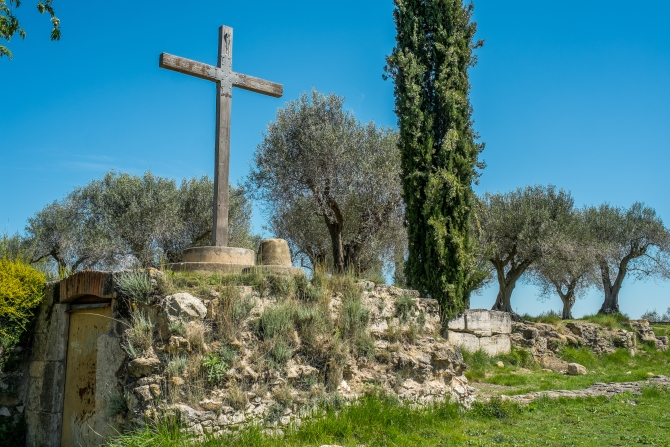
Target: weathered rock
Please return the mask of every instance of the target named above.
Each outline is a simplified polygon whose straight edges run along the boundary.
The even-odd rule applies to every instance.
[[[284,266],[292,266],[290,253],[287,241],[283,239],[262,239],[258,252],[258,264],[261,265]]]
[[[11,413],[7,407],[3,407],[1,408],[0,409],[0,416],[7,417],[11,417]]]
[[[447,325],[449,330],[454,331],[476,333],[474,332],[497,334],[509,334],[512,332],[511,317],[509,313],[505,312],[493,311],[482,309],[469,309],[455,319],[450,321]]]
[[[153,397],[160,397],[161,393],[161,389],[159,385],[154,383],[149,385],[149,389]]]
[[[480,337],[479,342],[480,349],[489,355],[492,356],[508,353],[511,351],[511,344],[510,337],[506,334],[499,334],[489,337]]]
[[[185,338],[178,336],[172,335],[168,341],[168,343],[165,349],[166,352],[173,355],[176,355],[181,353],[190,352],[191,350],[190,342]]]
[[[201,300],[188,293],[177,293],[177,294],[166,296],[162,303],[162,305],[171,321],[176,321],[180,320],[184,322],[195,321],[204,319],[207,315],[207,309]]]
[[[150,348],[149,352],[143,357],[134,359],[128,363],[127,369],[130,374],[135,377],[142,377],[147,376],[154,373],[158,371],[161,363],[151,348]]]
[[[574,376],[579,375],[585,375],[588,373],[587,369],[583,366],[579,364],[575,363],[569,363],[568,366],[567,374],[570,375]]]
[[[134,395],[138,398],[140,402],[146,402],[150,401],[154,398],[153,397],[150,390],[150,386],[149,385],[145,385],[143,386],[137,387],[133,389]]]
[[[449,330],[448,333],[448,338],[449,342],[469,352],[477,352],[480,348],[480,339],[476,335],[464,332],[456,332]]]

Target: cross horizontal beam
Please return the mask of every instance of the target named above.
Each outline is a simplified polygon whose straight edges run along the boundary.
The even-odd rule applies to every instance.
[[[214,82],[220,82],[225,81],[225,72],[221,68],[166,53],[161,53],[159,60],[160,67]],[[283,85],[251,76],[232,72],[232,85],[238,88],[278,98],[283,95]]]

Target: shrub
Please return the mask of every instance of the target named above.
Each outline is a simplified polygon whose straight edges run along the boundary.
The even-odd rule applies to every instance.
[[[228,404],[232,407],[237,410],[244,410],[248,403],[248,397],[247,393],[234,383],[228,390],[226,396],[226,400]]]
[[[237,286],[225,286],[221,291],[221,295],[219,299],[219,305],[216,314],[216,325],[219,337],[227,341],[232,341],[236,338],[243,322],[249,315],[255,304],[254,298],[250,296],[242,297]]]
[[[153,343],[153,330],[154,324],[149,317],[138,309],[134,309],[131,314],[131,319],[129,327],[126,331],[126,346],[128,353],[131,357],[136,357],[140,355],[150,347]]]
[[[259,334],[265,341],[276,337],[280,337],[288,339],[292,337],[294,329],[293,321],[294,319],[294,311],[292,303],[286,303],[267,308],[263,313],[259,322],[258,329]]]
[[[416,307],[416,302],[410,295],[403,293],[396,301],[396,315],[401,321],[406,322],[408,319],[411,313]]]
[[[151,294],[153,289],[150,276],[147,271],[134,271],[132,272],[124,272],[118,275],[116,282],[117,287],[120,292],[134,301],[144,303],[148,303]]]
[[[270,277],[270,290],[271,294],[278,298],[289,298],[293,297],[296,288],[294,282],[293,278],[277,275]]]
[[[33,268],[19,261],[11,261],[7,259],[0,259],[0,343],[7,351],[17,343],[29,324],[33,316],[33,311],[40,303],[44,296],[45,276]],[[4,360],[0,358],[0,366]]]
[[[188,356],[173,356],[169,361],[166,369],[168,373],[169,377],[180,377],[188,368]]]

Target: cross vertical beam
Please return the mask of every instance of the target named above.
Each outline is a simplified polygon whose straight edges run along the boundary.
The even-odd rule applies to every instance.
[[[224,25],[219,28],[219,48],[217,65],[213,66],[162,52],[159,59],[159,67],[164,68],[210,81],[216,82],[217,91],[216,102],[215,161],[212,238],[212,246],[219,247],[227,247],[228,241],[229,180],[231,111],[233,87],[278,98],[283,95],[283,85],[232,71],[232,56],[233,28]]]
[[[213,211],[212,246],[227,246],[228,240],[229,179],[230,149],[230,132],[232,105],[232,54],[233,32],[232,27],[223,26],[219,27],[219,50],[218,65],[223,78],[217,82],[215,150],[214,195]]]

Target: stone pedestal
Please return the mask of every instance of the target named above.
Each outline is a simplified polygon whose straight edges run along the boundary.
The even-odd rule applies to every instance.
[[[260,244],[257,256],[257,266],[252,268],[245,269],[245,274],[254,270],[269,274],[282,275],[289,276],[304,275],[304,271],[300,268],[293,267],[291,262],[290,253],[287,241],[283,239],[263,239]]]
[[[173,271],[188,271],[202,273],[243,273],[245,269],[253,268],[255,265],[255,254],[253,250],[231,247],[203,246],[205,247],[195,247],[184,250],[184,262],[169,264],[168,267]]]

